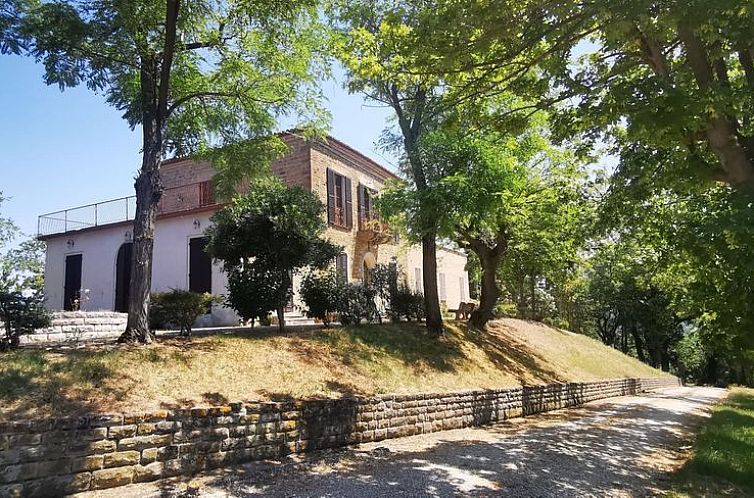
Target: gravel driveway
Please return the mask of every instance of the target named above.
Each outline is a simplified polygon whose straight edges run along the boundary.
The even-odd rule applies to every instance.
[[[119,496],[284,497],[442,497],[465,496],[566,497],[626,497],[651,496],[667,484],[668,474],[682,462],[688,451],[694,429],[706,417],[711,404],[725,394],[725,390],[712,388],[673,388],[638,396],[616,398],[589,403],[580,408],[512,420],[491,428],[465,429],[367,444],[345,450],[316,453],[299,460],[278,464],[249,464],[222,475],[208,476],[192,481],[190,490],[186,491],[186,482],[152,484],[112,490]]]

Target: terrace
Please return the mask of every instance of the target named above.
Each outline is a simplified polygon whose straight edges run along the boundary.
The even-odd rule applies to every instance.
[[[38,217],[38,228],[37,237],[43,238],[75,231],[91,229],[103,226],[132,221],[136,211],[136,196],[129,196],[44,214]],[[186,213],[197,210],[215,207],[219,205],[215,199],[213,187],[210,181],[205,181],[164,189],[158,208],[158,217]]]

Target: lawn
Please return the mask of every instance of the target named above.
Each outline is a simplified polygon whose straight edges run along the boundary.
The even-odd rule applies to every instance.
[[[701,431],[696,441],[692,458],[678,473],[675,489],[669,496],[674,497],[708,497],[729,496],[733,497],[754,496],[754,389],[734,388],[726,399],[714,408],[711,418]]]
[[[424,327],[414,324],[376,325],[321,330],[314,332],[279,336],[249,330],[190,339],[164,339],[150,346],[111,345],[73,350],[43,350],[23,349],[0,356],[0,419],[32,415],[73,414],[90,411],[137,411],[254,400],[311,397],[336,397],[351,394],[434,392],[478,388],[495,388],[531,383],[582,381],[611,378],[659,376],[663,374],[588,337],[521,320],[500,320],[484,332],[471,331],[463,324],[450,322],[448,335],[439,340],[426,335]]]

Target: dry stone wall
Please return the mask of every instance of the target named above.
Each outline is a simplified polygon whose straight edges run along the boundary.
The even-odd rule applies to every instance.
[[[21,344],[37,344],[88,341],[118,337],[125,329],[127,321],[127,314],[107,311],[60,311],[52,313],[51,327],[36,329],[34,333],[21,336]]]
[[[0,424],[0,496],[46,496],[109,488],[178,475],[186,475],[231,464],[276,457],[311,450],[495,423],[509,418],[578,405],[595,399],[634,394],[648,390],[679,385],[679,380],[673,377],[649,379],[625,379],[582,383],[554,384],[495,390],[483,390],[438,394],[419,394],[270,403],[236,404],[218,407],[156,412],[148,414],[101,414],[70,418],[8,422]]]

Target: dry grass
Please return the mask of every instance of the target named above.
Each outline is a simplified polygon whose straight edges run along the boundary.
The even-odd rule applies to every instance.
[[[450,333],[439,341],[426,335],[422,326],[407,324],[324,330],[313,333],[289,336],[262,336],[250,331],[190,339],[167,339],[148,347],[112,346],[70,351],[20,350],[0,357],[0,418],[33,414],[71,414],[87,411],[144,411],[160,408],[227,403],[233,401],[408,392],[446,391],[475,388],[494,388],[530,383],[591,380],[607,378],[659,376],[660,372],[584,336],[553,329],[540,324],[516,320],[500,320],[483,333],[467,330],[465,325],[450,323]]]

